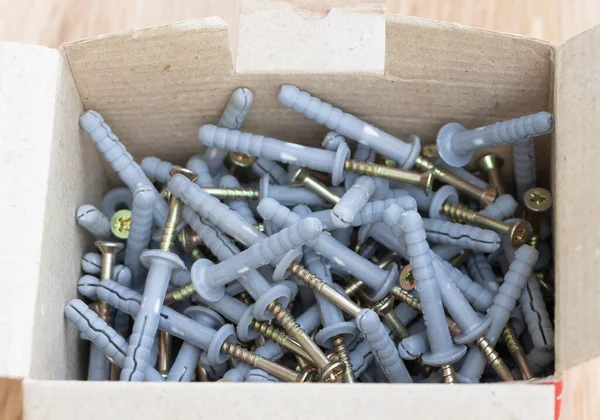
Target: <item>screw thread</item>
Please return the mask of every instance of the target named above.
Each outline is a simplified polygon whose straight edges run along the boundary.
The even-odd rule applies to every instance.
[[[258,200],[260,196],[259,190],[254,188],[227,188],[207,187],[202,189],[208,194],[216,198],[224,200]]]
[[[457,383],[457,379],[455,373],[454,367],[451,365],[443,365],[441,369],[443,383],[448,384],[455,384]]]
[[[347,347],[344,341],[342,336],[336,336],[332,343],[332,347],[334,351],[338,354],[340,361],[346,365],[346,369],[344,377],[344,382],[349,383],[355,383],[356,381],[352,365],[350,359],[350,355]]]
[[[346,287],[344,288],[344,292],[350,297],[354,296],[355,294],[363,288],[364,284],[364,283],[358,280],[354,279],[352,281],[348,283]]]
[[[390,292],[393,296],[415,310],[422,311],[422,307],[419,299],[411,295],[411,294],[397,286],[393,286]]]
[[[254,303],[254,302],[249,294],[245,291],[243,291],[236,296],[241,302],[249,306],[250,305]]]
[[[186,299],[192,295],[195,291],[193,283],[191,283],[184,286],[174,290],[166,295],[164,301],[165,304],[169,304],[177,301],[181,301]]]
[[[296,323],[295,319],[289,312],[289,311],[276,301],[274,301],[269,304],[268,308],[275,318],[289,335],[294,338],[303,333],[306,334],[301,327]]]
[[[253,320],[250,325],[250,328],[255,330],[267,339],[271,340],[280,345],[284,346],[284,342],[285,344],[289,338],[284,332],[280,330],[276,327],[266,322],[256,321],[258,320]]]
[[[180,220],[182,205],[181,201],[173,195],[171,194],[168,213],[159,247],[161,250],[169,252],[177,240],[177,226]]]
[[[298,278],[304,282],[310,287],[317,292],[321,293],[326,284],[323,280],[313,274],[307,269],[303,266],[297,263],[292,263],[289,267],[289,271]]]
[[[251,365],[255,367],[260,356],[252,352],[237,344],[229,342],[224,342],[221,348],[221,351],[241,361]]]
[[[467,207],[463,205],[456,205],[446,202],[442,206],[440,210],[441,213],[444,214],[452,219],[457,221],[461,223],[467,223],[471,222],[475,214],[475,212],[471,210]]]
[[[347,171],[352,172],[363,175],[378,176],[381,168],[380,165],[375,164],[367,162],[363,162],[352,160],[346,160],[344,163],[344,169]]]
[[[523,348],[514,330],[511,325],[507,324],[504,328],[502,332],[502,336],[509,351],[513,358],[517,364],[522,375],[524,380],[532,379],[534,376],[529,365]]]
[[[535,235],[532,235],[528,243],[528,245],[532,247],[537,249],[539,241],[539,237],[536,233]]]
[[[480,336],[475,342],[476,345],[478,345],[485,358],[490,365],[495,371],[503,381],[514,381],[514,378],[506,365],[492,345],[484,336]]]

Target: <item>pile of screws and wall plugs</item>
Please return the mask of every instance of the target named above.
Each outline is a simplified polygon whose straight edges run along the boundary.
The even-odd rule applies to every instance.
[[[553,373],[552,283],[549,212],[553,198],[547,190],[536,186],[533,137],[552,132],[555,118],[547,111],[470,130],[453,121],[440,128],[435,145],[423,146],[415,135],[405,142],[290,85],[281,86],[278,95],[280,104],[332,130],[322,141],[323,148],[313,148],[239,131],[252,105],[253,93],[247,88],[235,89],[218,124],[199,127],[199,143],[209,148],[180,167],[156,157],[145,157],[138,165],[100,115],[93,110],[81,115],[80,124],[126,186],[108,191],[98,208],[86,203],[77,210],[77,222],[96,238],[97,251],[84,254],[78,289],[84,300],[74,299],[65,308],[66,317],[78,327],[82,338],[91,341],[88,379],[133,381],[326,382],[426,382],[461,383],[530,380]],[[473,151],[512,143],[515,186],[503,185],[502,158],[492,152],[473,160]]]

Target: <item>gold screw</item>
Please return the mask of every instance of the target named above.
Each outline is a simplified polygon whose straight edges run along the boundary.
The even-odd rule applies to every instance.
[[[503,195],[505,191],[501,173],[500,169],[502,168],[504,161],[501,157],[493,153],[489,153],[481,157],[477,162],[478,166],[483,173],[487,176],[488,181],[490,185],[496,188],[498,195]]]
[[[170,193],[169,204],[169,210],[165,224],[161,241],[159,248],[164,251],[170,252],[176,238],[176,232],[177,226],[181,217],[181,213],[183,205],[181,200]],[[175,176],[176,174],[180,174],[186,177],[193,182],[197,179],[197,176],[191,171],[187,169],[179,167],[174,167],[170,172],[171,176]]]
[[[434,178],[434,170],[427,170],[423,173],[412,172],[386,166],[366,162],[362,162],[351,160],[346,160],[344,164],[344,170],[364,175],[368,175],[418,186],[427,194],[432,190]]]
[[[510,324],[507,324],[504,328],[502,332],[502,336],[511,355],[518,366],[524,380],[529,380],[534,378],[534,376],[529,365],[527,361],[526,355],[522,346],[514,330]]]
[[[412,290],[416,287],[416,283],[412,272],[412,268],[410,264],[408,264],[402,269],[400,273],[399,278],[400,287],[404,290],[408,291]]]
[[[454,368],[453,366],[448,364],[449,365],[443,365],[441,368],[442,377],[444,385],[445,384],[455,384],[458,382],[456,377]]]
[[[461,205],[456,205],[446,202],[441,206],[440,213],[448,216],[463,223],[467,223],[484,228],[489,229],[501,234],[507,234],[513,247],[517,248],[526,243],[529,239],[531,235],[531,231],[529,223],[521,219],[511,225],[480,214]]]
[[[332,346],[333,350],[339,357],[339,361],[345,365],[345,372],[343,381],[346,383],[356,383],[356,380],[351,362],[350,361],[350,355],[347,347],[344,341],[343,336],[338,335],[333,337]]]
[[[550,192],[543,188],[538,187],[528,190],[524,195],[524,203],[526,207],[529,211],[538,213],[547,211],[551,208],[552,204],[552,196]]]
[[[123,249],[124,245],[118,242],[98,241],[95,244],[102,254],[102,263],[100,276],[100,280],[112,280],[114,277],[114,268],[116,264],[116,256],[121,249]],[[98,316],[110,325],[112,308],[106,301],[99,301],[98,306]]]
[[[433,144],[427,145],[422,147],[421,151],[421,155],[425,158],[430,159],[434,159],[439,158],[439,150],[438,152],[437,144]]]
[[[432,170],[434,178],[440,181],[453,186],[460,191],[478,200],[487,205],[492,203],[495,199],[497,195],[497,190],[493,187],[483,190],[471,184],[450,172],[438,167],[424,157],[419,156],[415,161],[415,167],[420,170],[424,171],[428,171]]]
[[[213,197],[223,200],[258,200],[260,197],[260,193],[258,189],[254,188],[231,188],[209,187],[202,187],[203,191]]]
[[[306,351],[297,343],[282,331],[267,322],[263,322],[256,320],[252,320],[249,326],[252,329],[257,331],[266,338],[293,352],[310,363],[312,360]]]
[[[466,262],[471,255],[472,254],[471,250],[466,249],[464,251],[450,259],[449,262],[455,268],[460,266],[465,262]]]
[[[131,224],[131,211],[127,209],[122,209],[114,213],[111,219],[111,231],[114,236],[120,239],[127,239],[129,235],[129,232]]]
[[[203,244],[203,242],[198,234],[188,225],[181,231],[177,237],[179,243],[185,252],[191,253],[195,249]]]
[[[293,175],[290,183],[292,187],[303,187],[309,190],[329,203],[336,204],[340,201],[340,196],[331,191],[326,185],[314,177],[308,169],[304,168],[299,168]]]
[[[247,168],[251,166],[256,161],[256,157],[252,155],[238,152],[230,151],[228,154],[228,158],[231,163],[235,166],[242,168]]]
[[[158,370],[161,375],[166,378],[170,369],[171,356],[172,352],[172,336],[164,331],[159,331],[159,345]]]
[[[396,336],[401,340],[408,337],[409,333],[407,329],[400,319],[397,316],[393,310],[394,302],[393,296],[389,295],[384,298],[373,305],[372,310],[376,312],[383,318],[386,323],[391,329]]]

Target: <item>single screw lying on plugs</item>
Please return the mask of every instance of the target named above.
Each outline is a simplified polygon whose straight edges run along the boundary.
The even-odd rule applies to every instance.
[[[354,140],[378,152],[395,160],[402,165],[403,170],[411,168],[421,149],[420,140],[416,137],[411,138],[411,143],[407,143],[382,131],[371,125],[309,94],[292,85],[282,85],[278,93],[278,99],[281,104],[330,129],[346,137]]]
[[[521,294],[523,288],[532,272],[532,268],[538,257],[538,252],[533,248],[523,244],[516,252],[513,260],[510,264],[509,269],[504,277],[504,281],[494,299],[494,303],[488,311],[488,315],[492,321],[486,333],[486,337],[490,343],[490,347],[494,346],[501,335],[503,329],[509,320],[511,311],[516,306],[516,300]],[[470,351],[464,361],[458,373],[460,381],[464,383],[469,382],[478,382],[483,372],[486,362],[485,356],[478,352]]]
[[[493,186],[486,189],[479,188],[449,171],[437,166],[425,158],[420,156],[415,161],[415,168],[422,171],[433,171],[433,177],[438,180],[454,187],[458,190],[486,205],[493,203],[497,195],[497,191]]]
[[[502,337],[510,353],[517,365],[522,376],[523,380],[529,380],[535,377],[534,376],[529,365],[524,349],[519,341],[517,336],[512,326],[508,323],[504,328],[502,332]]]
[[[330,216],[332,222],[336,227],[341,228],[349,227],[356,217],[356,216],[367,203],[375,192],[376,185],[373,179],[365,176],[360,176],[355,182],[340,198],[331,211]]]
[[[378,316],[374,311],[365,308],[356,318],[356,324],[367,340],[379,365],[390,382],[395,383],[401,382],[408,383],[412,382],[412,379],[406,368],[395,347],[394,343],[385,329]]]
[[[401,214],[398,223],[394,223],[394,213],[402,212],[401,208],[392,206],[386,210],[386,215],[390,216],[390,220],[384,219],[389,224],[399,225],[404,233],[404,238],[415,280],[419,286],[419,294],[423,313],[426,320],[426,325],[431,351],[423,356],[423,361],[432,366],[440,366],[453,363],[461,359],[468,349],[464,346],[456,346],[452,341],[446,322],[443,308],[441,304],[442,298],[439,285],[436,279],[436,273],[429,247],[426,241],[426,236],[421,218],[417,212],[413,210]]]
[[[306,244],[320,254],[333,262],[333,263],[342,267],[349,273],[366,284],[373,292],[368,296],[375,301],[379,300],[385,296],[397,278],[398,272],[398,267],[393,263],[388,271],[382,270],[368,260],[361,257],[340,243],[330,235],[322,233],[313,241]],[[303,217],[280,205],[274,200],[268,198],[261,200],[257,209],[266,221],[267,220],[279,227],[285,227],[296,223]]]
[[[194,371],[194,367],[198,364],[201,353],[201,349],[191,344],[184,341],[171,368],[168,372],[167,381],[187,382],[191,381]],[[197,306],[191,306],[184,311],[184,315],[188,316],[197,322],[213,329],[220,329],[226,322],[213,310]]]
[[[79,225],[83,227],[91,233],[96,238],[100,240],[110,238],[111,234],[111,229],[110,222],[95,206],[86,204],[79,207],[76,213],[76,219]]]
[[[336,194],[326,185],[314,177],[308,169],[300,167],[296,170],[292,176],[290,181],[291,187],[303,187],[319,196],[329,203],[336,204],[340,201],[340,196]]]
[[[261,369],[284,381],[303,382],[313,374],[299,374],[273,362],[267,361],[239,345],[235,344],[236,337],[234,328],[231,324],[227,324],[217,330],[198,323],[168,307],[162,307],[159,323],[161,329],[207,352],[208,362],[213,365],[225,362],[229,355]],[[107,282],[97,289],[98,296],[104,298],[117,308],[134,316],[139,312],[142,300],[142,296],[131,290],[112,282]]]
[[[477,162],[478,166],[482,172],[486,175],[489,182],[491,186],[495,187],[499,196],[503,195],[505,193],[504,184],[502,178],[501,169],[503,165],[504,161],[501,157],[493,153],[489,153],[479,158]]]
[[[80,330],[83,338],[92,342],[92,346],[100,350],[104,359],[109,360],[119,367],[123,366],[128,346],[126,340],[104,321],[100,318],[82,301],[78,299],[73,299],[64,309],[65,316]],[[150,366],[146,368],[145,377],[146,381],[164,381],[159,372]]]
[[[125,263],[130,269],[132,273],[132,288],[137,289],[141,287],[143,281],[140,277],[142,270],[140,258],[143,250],[147,249],[150,239],[153,221],[153,210],[155,206],[154,202],[157,196],[153,190],[142,184],[139,184],[133,193],[133,199],[129,231],[127,239],[127,245],[125,251]]]
[[[142,264],[149,266],[148,275],[145,282],[144,299],[135,320],[129,342],[129,348],[124,367],[121,373],[121,380],[128,381],[137,380],[143,380],[145,366],[148,364],[149,349],[157,332],[160,312],[171,275],[173,271],[186,268],[184,262],[175,254],[171,252],[176,236],[176,229],[181,216],[182,202],[174,195],[170,195],[169,210],[158,250],[146,250],[141,255]],[[185,168],[173,168],[170,173],[185,175],[193,182],[196,176]]]
[[[512,143],[526,136],[538,136],[549,133],[554,129],[554,116],[546,111],[534,114],[469,130],[457,123],[448,123],[439,130],[436,141],[441,158],[450,165],[460,167],[464,166],[469,163],[475,150],[499,145]]]
[[[111,231],[114,236],[120,239],[127,239],[129,235],[131,224],[131,218],[132,212],[128,209],[122,209],[114,213],[111,219],[110,224]]]
[[[253,100],[253,94],[251,90],[246,88],[238,88],[233,91],[224,111],[219,121],[218,126],[233,129],[239,129],[245,120],[252,104]],[[227,155],[228,151],[214,147],[210,147],[205,152],[204,157],[211,175],[216,175],[222,166]]]
[[[317,293],[315,297],[320,310],[323,328],[317,334],[315,338],[317,343],[323,347],[330,349],[334,349],[335,353],[339,356],[339,360],[345,365],[346,369],[344,377],[344,382],[349,383],[355,383],[356,381],[348,353],[347,344],[352,342],[358,333],[355,322],[345,322],[342,311],[331,302],[321,295]],[[307,250],[304,256],[305,262],[308,268],[326,283],[331,286],[333,283],[329,270],[322,259],[312,251]]]
[[[144,173],[139,165],[133,159],[108,125],[104,121],[101,115],[95,111],[90,110],[84,113],[80,118],[80,125],[94,142],[97,148],[111,165],[122,181],[133,193],[140,183],[151,189],[158,195],[158,192]],[[155,208],[153,216],[156,223],[160,226],[164,225],[168,211],[167,205],[162,200],[155,200]]]
[[[278,260],[291,250],[301,246],[316,238],[322,231],[321,223],[315,218],[300,219],[297,224],[282,230],[232,257],[216,265],[209,260],[200,260],[194,263],[191,271],[193,286],[202,299],[208,302],[213,302],[222,298],[225,293],[225,285],[239,277],[240,273],[258,268],[274,260]]]
[[[526,191],[536,186],[536,164],[534,144],[534,139],[530,136],[526,136],[513,143],[512,147],[514,178],[516,189],[516,194],[521,202]]]

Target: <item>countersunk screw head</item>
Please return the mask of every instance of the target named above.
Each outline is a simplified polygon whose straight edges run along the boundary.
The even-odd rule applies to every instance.
[[[400,273],[399,277],[399,281],[400,287],[404,290],[408,291],[412,290],[416,287],[416,283],[412,272],[412,268],[410,264],[409,264],[404,267]]]
[[[536,212],[544,212],[550,209],[552,205],[552,197],[551,193],[547,190],[543,188],[536,187],[528,190],[524,195],[524,203],[527,208],[531,211]]]
[[[179,243],[184,250],[186,252],[190,253],[199,246],[203,244],[203,242],[198,234],[194,231],[187,225],[179,234],[177,238]]]
[[[127,209],[123,209],[114,213],[111,219],[111,231],[114,236],[120,239],[128,239],[131,223],[131,210]]]
[[[237,152],[228,152],[228,157],[232,164],[238,167],[245,168],[250,167],[256,160],[256,156],[248,154]]]
[[[117,254],[124,246],[123,244],[119,242],[101,241],[96,241],[95,246],[100,250],[102,254]]]
[[[490,153],[485,155],[478,159],[477,164],[481,171],[485,173],[495,169],[499,169],[503,166],[504,160],[499,156],[493,153]]]
[[[198,178],[196,174],[190,170],[186,168],[180,167],[175,167],[170,170],[170,176],[174,176],[178,174],[182,175],[189,179],[191,182],[195,182]]]
[[[298,168],[294,173],[291,178],[290,183],[292,187],[298,187],[303,186],[304,181],[309,177],[311,176],[311,175],[310,171],[305,168]]]
[[[321,378],[322,382],[332,383],[336,383],[340,381],[344,376],[346,370],[346,366],[343,362],[339,361],[331,363],[322,373]]]
[[[508,233],[511,243],[514,248],[517,248],[526,243],[530,239],[532,232],[531,225],[526,221],[521,219],[514,223],[510,229]]]

